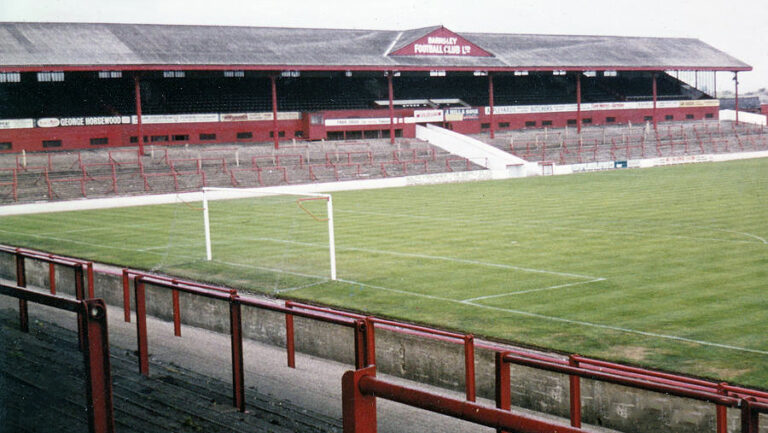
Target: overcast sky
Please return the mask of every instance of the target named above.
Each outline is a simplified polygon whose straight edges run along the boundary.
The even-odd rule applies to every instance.
[[[350,0],[26,0],[0,0],[0,21],[102,22],[336,28],[388,29],[395,30],[441,25],[457,32],[477,32],[682,37],[697,38],[753,66],[753,71],[740,73],[740,92],[768,87],[768,39],[765,35],[768,22],[768,0],[500,0],[380,0],[374,1]],[[732,73],[719,73],[717,79],[719,89],[733,90]]]

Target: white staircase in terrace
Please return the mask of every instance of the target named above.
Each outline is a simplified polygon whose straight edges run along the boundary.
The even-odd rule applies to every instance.
[[[416,125],[416,138],[426,141],[451,153],[462,157],[493,172],[493,178],[502,179],[500,178],[522,177],[526,176],[528,162],[507,152],[475,139],[434,125],[429,124],[425,126]]]

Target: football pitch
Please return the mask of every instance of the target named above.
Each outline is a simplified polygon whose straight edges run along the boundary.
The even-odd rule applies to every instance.
[[[692,374],[766,388],[768,379],[768,158],[741,161],[510,180],[333,193],[338,281],[329,281],[328,242],[323,203],[307,203],[303,210],[294,199],[264,198],[210,202],[213,261],[206,261],[200,202],[0,218],[0,242],[212,282],[295,299],[306,300],[378,315],[473,333],[480,336]]]

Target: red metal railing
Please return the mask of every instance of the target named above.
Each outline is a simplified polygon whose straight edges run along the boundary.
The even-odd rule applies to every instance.
[[[710,402],[716,405],[716,428],[718,433],[727,433],[727,417],[726,408],[731,407],[739,407],[741,398],[729,396],[716,390],[701,389],[698,385],[681,380],[661,379],[658,374],[647,374],[637,377],[636,373],[624,374],[630,372],[617,369],[606,371],[579,367],[579,361],[587,359],[573,356],[567,362],[552,358],[540,357],[536,359],[513,352],[496,352],[496,403],[498,408],[507,410],[511,408],[510,383],[510,363],[563,374],[569,375],[570,389],[570,412],[571,426],[581,428],[580,378],[584,378],[616,384],[629,387],[663,393],[669,395]]]
[[[454,343],[462,344],[464,348],[465,380],[465,392],[467,401],[475,401],[476,397],[475,364],[475,351],[474,336],[470,334],[461,334],[400,322],[383,319],[306,304],[285,300],[285,307],[293,309],[300,309],[318,312],[330,316],[342,316],[360,320],[369,320],[373,326],[393,332],[404,333]],[[288,350],[288,366],[295,369],[294,338],[292,316],[286,315],[286,346]],[[375,361],[375,346],[373,346],[374,351],[371,358]]]
[[[228,302],[230,306],[230,331],[232,339],[234,400],[237,407],[244,411],[242,368],[242,327],[240,310],[243,305],[284,314],[286,326],[286,347],[289,366],[295,367],[295,351],[293,317],[297,316],[354,328],[355,365],[358,370],[375,364],[375,328],[446,341],[458,342],[464,344],[467,400],[474,401],[474,349],[478,347],[496,352],[496,400],[498,409],[508,409],[511,405],[509,372],[511,363],[569,375],[571,396],[571,423],[573,427],[581,426],[580,379],[585,378],[709,402],[716,406],[716,424],[718,433],[726,431],[726,408],[740,406],[742,413],[742,433],[757,433],[759,413],[768,413],[768,392],[656,371],[573,355],[566,359],[520,350],[511,350],[487,343],[475,343],[471,336],[289,301],[282,305],[253,298],[240,297],[236,290],[125,269],[123,273],[125,320],[130,322],[130,280],[134,280],[135,289],[140,371],[148,375],[145,284],[171,290],[174,307],[174,333],[180,337],[181,316],[178,294],[182,292]],[[23,258],[27,257],[79,269],[82,275],[82,265],[91,263],[34,251],[0,246],[0,251],[16,255],[18,287],[26,284]]]
[[[326,165],[350,164],[359,163],[370,166],[373,164],[373,153],[370,151],[336,151],[332,152],[326,152],[325,155]]]
[[[523,433],[572,433],[583,432],[583,430],[556,423],[519,415],[496,408],[487,407],[473,402],[463,401],[384,381],[377,378],[375,366],[346,372],[342,378],[342,399],[343,427],[345,433],[377,433],[376,399],[381,398],[486,426]]]
[[[0,186],[11,186],[11,193],[14,202],[18,201],[18,181],[17,168],[0,168],[0,171],[11,171],[11,182],[0,182]]]
[[[27,287],[26,268],[26,258],[48,263],[49,267],[49,285],[51,294],[56,294],[56,282],[55,265],[71,268],[74,272],[75,297],[79,300],[95,297],[94,290],[94,282],[93,263],[87,261],[30,250],[0,245],[0,252],[4,252],[15,256],[16,284],[20,287]],[[19,299],[19,312],[20,326],[23,331],[28,330],[28,307],[25,300]],[[78,332],[81,348],[84,348],[84,331],[81,326],[81,321],[78,321]],[[87,297],[85,291],[85,275],[87,275]]]
[[[111,181],[111,190],[114,194],[118,194],[116,165],[113,161],[106,163],[97,163],[81,164],[83,176],[87,181],[102,181],[104,180]],[[108,167],[110,170],[110,176],[94,176],[89,173],[88,170],[89,167]]]
[[[134,281],[134,297],[137,328],[137,342],[140,374],[149,376],[146,294],[146,285],[172,290],[173,295],[175,335],[180,336],[180,313],[178,293],[183,292],[229,303],[230,315],[230,330],[232,357],[233,391],[233,404],[241,411],[245,411],[245,396],[242,339],[242,320],[241,307],[246,306],[320,321],[353,328],[355,332],[355,364],[357,369],[373,363],[373,326],[367,320],[328,315],[311,311],[296,311],[285,306],[247,297],[240,297],[235,290],[198,283],[178,280],[125,269],[123,273],[124,285]],[[124,296],[125,305],[129,305],[130,299]]]
[[[79,327],[83,328],[83,356],[86,378],[85,382],[86,406],[89,428],[90,433],[110,433],[115,431],[112,390],[111,369],[110,364],[107,319],[107,309],[103,300],[99,299],[74,300],[25,289],[22,285],[11,285],[0,283],[0,295],[18,298],[20,304],[30,302],[77,313]],[[22,332],[28,332],[28,327],[22,326]]]

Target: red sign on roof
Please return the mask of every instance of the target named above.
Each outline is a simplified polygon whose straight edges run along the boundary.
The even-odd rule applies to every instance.
[[[415,56],[448,56],[471,57],[492,57],[492,54],[472,43],[455,33],[443,27],[441,27],[413,42],[391,53],[390,55]]]

